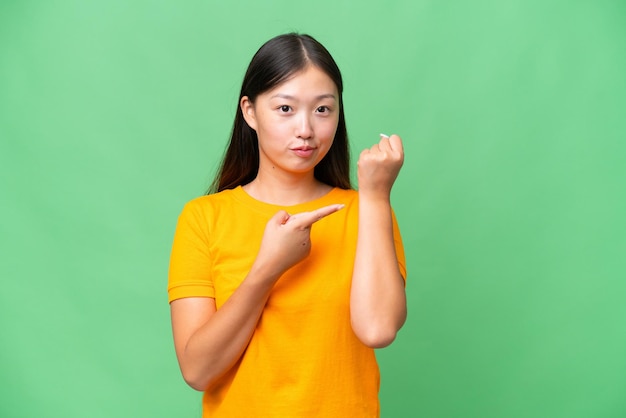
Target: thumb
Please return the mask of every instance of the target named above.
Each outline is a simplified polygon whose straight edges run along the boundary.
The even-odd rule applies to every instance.
[[[403,154],[403,147],[402,140],[399,135],[393,134],[389,139],[389,143],[392,150],[397,151],[398,151]]]
[[[284,225],[290,218],[290,217],[289,213],[283,210],[279,210],[270,220],[270,222],[279,225]]]

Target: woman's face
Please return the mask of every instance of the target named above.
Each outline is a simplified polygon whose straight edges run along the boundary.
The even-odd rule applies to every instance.
[[[240,104],[246,123],[256,131],[258,138],[260,159],[259,174],[269,170],[274,173],[279,170],[286,174],[313,175],[313,169],[327,153],[333,142],[339,119],[339,98],[336,85],[328,75],[313,65],[307,67],[276,87],[258,96],[254,104],[247,97],[243,97]]]

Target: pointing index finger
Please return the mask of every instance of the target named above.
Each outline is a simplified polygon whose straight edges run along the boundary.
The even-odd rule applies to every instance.
[[[294,220],[301,224],[302,227],[308,228],[314,223],[322,219],[327,216],[336,212],[342,209],[346,205],[340,204],[333,204],[308,212],[304,212],[297,215],[293,215],[288,221]]]

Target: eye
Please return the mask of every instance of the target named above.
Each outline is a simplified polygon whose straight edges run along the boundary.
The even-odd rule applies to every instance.
[[[321,106],[316,109],[316,111],[319,113],[326,113],[330,112],[330,108],[327,106]]]
[[[286,113],[291,111],[291,107],[287,105],[282,105],[278,108],[281,112]]]

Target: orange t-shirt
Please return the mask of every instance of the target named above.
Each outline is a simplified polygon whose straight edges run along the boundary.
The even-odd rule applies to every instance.
[[[279,210],[283,209],[292,214],[316,209],[330,204],[343,203],[345,208],[316,222],[311,229],[311,254],[289,270],[276,282],[248,346],[239,361],[219,381],[205,392],[203,399],[203,417],[338,417],[379,417],[379,372],[374,350],[363,345],[351,329],[349,308],[350,288],[356,248],[358,219],[358,193],[353,190],[334,189],[322,198],[300,205],[285,207],[263,203],[249,196],[241,187],[194,199],[187,204],[180,215],[175,235],[170,263],[168,292],[170,301],[186,297],[214,297],[218,310],[245,278],[255,259],[267,221]],[[406,278],[405,257],[398,228],[394,217],[394,237],[400,272]]]

